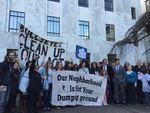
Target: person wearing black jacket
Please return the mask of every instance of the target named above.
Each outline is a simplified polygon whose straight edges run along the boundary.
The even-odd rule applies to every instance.
[[[137,76],[137,84],[136,90],[138,102],[141,104],[145,102],[143,101],[144,99],[143,100],[144,95],[142,87],[142,81],[139,79],[138,78],[141,78],[139,77],[140,75],[141,72],[142,74],[143,68],[140,60],[139,59],[136,63],[136,65],[134,67],[134,71],[136,72]]]
[[[39,73],[38,72],[38,68],[36,68],[35,64],[36,60],[34,59],[33,58],[32,62],[29,72],[29,79],[28,94],[28,113],[38,113],[37,108],[38,96],[39,98],[41,87],[41,77]]]
[[[13,68],[14,63],[16,59],[15,54],[16,53],[11,52],[7,54],[4,61],[0,63],[0,113],[4,113],[6,109],[6,105],[8,101],[10,92],[11,84],[11,79]]]
[[[15,110],[16,106],[16,99],[17,95],[19,92],[19,87],[18,89],[19,83],[20,74],[19,63],[17,62],[15,62],[13,68],[11,76],[11,80],[10,85],[11,85],[9,97],[8,102],[6,106],[6,113],[14,112],[12,113],[16,112],[12,110]]]
[[[108,86],[108,97],[107,98],[108,104],[112,103],[113,99],[113,83],[112,79],[114,75],[114,73],[113,69],[108,63],[106,59],[103,59],[103,64],[100,70],[104,69],[105,70],[106,70],[109,78],[108,79],[108,84],[107,82]]]

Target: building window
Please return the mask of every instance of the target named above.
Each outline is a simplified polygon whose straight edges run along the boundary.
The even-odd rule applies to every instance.
[[[60,35],[60,19],[61,18],[57,17],[48,16],[47,19],[47,34],[51,36],[54,36],[59,37]]]
[[[60,0],[47,0],[49,1],[60,2]]]
[[[88,0],[78,0],[78,5],[84,7],[88,7]]]
[[[105,11],[113,11],[113,0],[105,0]]]
[[[14,11],[10,11],[9,22],[9,27],[8,31],[11,32],[17,32],[20,24],[23,24],[24,26],[25,22],[25,13],[24,12]]]
[[[115,32],[114,25],[106,24],[106,37],[107,41],[115,41]]]
[[[136,19],[136,12],[134,7],[131,7],[131,11],[132,19]]]
[[[79,36],[84,39],[90,38],[89,37],[89,22],[87,21],[83,21],[79,20]]]

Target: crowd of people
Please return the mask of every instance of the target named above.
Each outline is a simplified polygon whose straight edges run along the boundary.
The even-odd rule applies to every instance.
[[[14,113],[18,112],[23,113],[38,113],[38,107],[42,108],[42,110],[46,111],[50,111],[52,107],[51,101],[52,97],[52,80],[53,72],[62,70],[77,71],[81,73],[88,74],[92,74],[96,76],[100,76],[107,77],[107,86],[104,99],[103,100],[103,105],[114,104],[139,104],[137,103],[144,104],[150,106],[150,65],[145,61],[142,65],[140,61],[137,62],[137,65],[133,66],[129,62],[125,62],[124,66],[120,66],[120,60],[116,59],[112,65],[108,65],[107,58],[100,62],[92,62],[90,66],[88,67],[85,61],[81,61],[80,65],[75,64],[71,61],[65,61],[64,67],[61,62],[57,61],[55,66],[53,66],[50,59],[47,60],[47,62],[42,62],[40,67],[35,66],[36,57],[32,57],[32,61],[28,61],[24,63],[20,63],[16,58],[15,53],[11,52],[6,55],[6,56],[3,62],[0,63],[0,113]],[[28,79],[27,87],[22,88],[20,84],[22,82],[26,79]],[[55,108],[60,109],[60,107],[58,106]]]

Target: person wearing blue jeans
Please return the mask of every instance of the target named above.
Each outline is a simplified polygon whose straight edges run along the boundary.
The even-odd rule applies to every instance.
[[[0,95],[0,113],[4,113],[6,110],[6,106],[9,99],[10,87],[8,87],[1,85],[0,88],[1,86]],[[2,89],[2,87],[3,87],[3,88]],[[4,87],[5,87],[5,88],[4,89]]]
[[[51,62],[49,60],[46,64],[46,79],[44,81],[44,90],[43,94],[44,106],[44,110],[50,110],[51,104],[52,89],[52,75],[53,71]]]
[[[145,99],[145,104],[150,106],[150,92],[146,92],[144,93]]]
[[[16,57],[15,53],[11,52],[9,52],[6,56],[3,62],[0,63],[0,113],[4,113],[7,108],[6,107],[8,106],[6,106],[9,99],[10,90],[11,86],[10,83],[11,85],[11,77],[13,69],[13,66],[15,62],[16,58]]]
[[[48,89],[44,89],[43,94],[43,100],[44,106],[43,110],[50,110],[51,102],[52,88],[52,83],[48,83],[47,86],[48,84]]]
[[[49,84],[47,78],[45,81],[44,79],[43,92],[43,103],[44,105],[43,110],[45,111],[46,110],[50,110],[49,105],[49,94],[50,96],[49,89]]]
[[[0,113],[3,113],[4,111],[3,106],[4,108],[5,97],[6,91],[2,90],[3,88],[2,87],[4,86],[0,86],[1,87],[0,94]]]

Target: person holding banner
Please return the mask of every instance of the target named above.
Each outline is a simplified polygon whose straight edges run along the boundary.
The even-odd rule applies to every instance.
[[[63,70],[63,66],[61,62],[57,61],[55,67],[55,71],[62,71]],[[57,108],[58,110],[62,108],[60,106],[56,106],[56,110]]]
[[[82,61],[79,66],[80,70],[79,68],[79,72],[87,74],[89,74],[89,70],[86,66],[86,62],[84,61]]]
[[[107,100],[108,104],[112,103],[113,101],[113,83],[112,78],[113,80],[114,72],[112,66],[109,65],[107,59],[103,59],[103,63],[100,69],[100,70],[105,69],[107,71],[108,77],[109,78],[107,82],[109,83],[107,83],[108,87],[108,96]]]
[[[108,94],[108,90],[109,86],[107,85],[106,84],[106,89],[103,101],[102,105],[103,104],[104,105],[108,105],[107,100],[108,96],[107,98]],[[101,69],[103,70],[100,70],[100,74],[99,72],[100,76],[105,77],[108,79],[109,79],[108,76],[107,71],[105,69]]]

